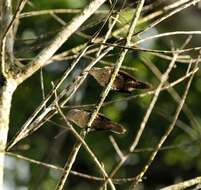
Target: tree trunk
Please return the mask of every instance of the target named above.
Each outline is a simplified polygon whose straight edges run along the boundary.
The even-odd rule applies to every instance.
[[[9,122],[10,110],[11,106],[12,96],[17,86],[17,85],[14,80],[11,79],[4,82],[3,86],[1,86],[0,91],[0,189],[3,189],[3,183],[4,165],[4,161],[6,145],[7,141],[7,137],[9,128]]]
[[[13,45],[14,41],[13,30],[9,32],[5,41],[5,48],[3,52],[2,47],[3,41],[2,37],[10,23],[12,19],[13,14],[12,13],[12,0],[0,0],[0,12],[1,16],[0,25],[0,32],[1,48],[0,46],[1,52],[1,57],[0,55],[1,60],[0,71],[1,69],[0,80],[0,189],[3,189],[4,162],[5,152],[7,142],[7,138],[9,127],[9,120],[11,104],[13,94],[17,86],[17,84],[9,72],[10,69],[13,65]],[[6,73],[6,76],[2,76]],[[4,68],[3,66],[4,63]]]

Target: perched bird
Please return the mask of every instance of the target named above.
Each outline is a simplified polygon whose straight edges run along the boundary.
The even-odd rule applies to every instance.
[[[120,70],[117,75],[115,79],[111,89],[115,91],[126,92],[130,93],[131,92],[136,89],[147,89],[151,87],[147,84],[141,81],[136,80],[133,76],[124,71]],[[104,87],[107,85],[111,77],[111,75],[114,69],[113,67],[102,67],[104,68],[93,67],[89,72],[90,75],[94,77],[99,84]]]
[[[126,132],[126,129],[124,128],[120,125],[116,123],[111,121],[110,119],[106,117],[102,114],[98,114],[94,120],[91,127],[92,130],[109,130],[113,132],[118,134],[122,134]],[[68,120],[69,120],[74,123],[81,128],[87,127],[87,125],[89,121],[91,114],[91,112],[83,110],[76,109],[72,109],[68,111],[66,116]]]

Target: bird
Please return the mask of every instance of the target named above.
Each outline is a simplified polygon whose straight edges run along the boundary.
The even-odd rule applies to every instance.
[[[92,124],[90,128],[92,130],[101,131],[108,130],[118,134],[124,134],[126,131],[126,129],[122,126],[119,124],[112,121],[108,118],[102,114],[98,113]],[[67,119],[75,124],[81,128],[87,128],[87,125],[89,121],[90,117],[92,113],[93,112],[79,109],[72,109],[67,112],[66,117]]]
[[[137,89],[148,89],[151,87],[147,83],[137,80],[131,75],[128,73],[120,69],[117,75],[111,88],[111,90],[115,91],[131,93],[133,91]],[[114,67],[107,67],[109,66],[101,68],[97,67],[93,67],[89,72],[90,75],[103,87],[104,87],[108,84],[114,69]]]

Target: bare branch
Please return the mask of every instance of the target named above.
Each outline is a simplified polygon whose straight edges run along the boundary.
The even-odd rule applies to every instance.
[[[90,17],[106,0],[93,0],[82,12],[82,13],[72,19],[72,21],[66,25],[63,30],[58,33],[57,35],[46,48],[42,50],[36,58],[28,65],[17,79],[18,83],[20,83],[22,82],[29,77],[39,69],[47,64],[47,62],[62,45],[65,41],[67,41],[70,36]]]
[[[193,179],[187,180],[173,185],[162,188],[159,190],[182,190],[188,188],[197,184],[201,184],[201,177],[200,176]]]
[[[177,120],[179,116],[186,99],[187,95],[191,85],[192,80],[194,76],[195,75],[191,75],[187,84],[183,95],[180,102],[179,101],[178,106],[174,117],[172,122],[169,127],[166,131],[165,133],[160,140],[155,149],[151,155],[147,163],[143,169],[140,173],[136,178],[136,182],[134,184],[134,188],[136,184],[138,184],[139,180],[140,182],[142,178],[146,172],[147,171],[154,160],[159,150],[162,146],[163,144],[174,128]],[[196,68],[197,66],[198,62],[195,66]]]

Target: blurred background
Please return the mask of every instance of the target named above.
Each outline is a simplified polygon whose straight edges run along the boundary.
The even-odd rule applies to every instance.
[[[194,79],[186,101],[187,111],[181,113],[175,128],[164,144],[165,149],[161,150],[140,184],[137,189],[156,189],[199,176],[201,169],[201,151],[200,147],[201,123],[201,111],[200,107],[201,85],[200,71],[198,71]],[[9,141],[13,137],[41,102],[43,98],[41,87],[41,71],[44,78],[44,91],[46,95],[52,88],[51,82],[59,79],[78,53],[72,49],[86,42],[102,25],[111,6],[109,0],[62,46],[57,53],[68,51],[67,55],[60,60],[52,60],[50,64],[30,78],[19,87],[15,93],[12,105]],[[89,0],[32,0],[26,6],[23,12],[53,9],[66,9],[69,13],[63,13],[32,15],[22,14],[20,20],[15,42],[15,58],[25,65],[36,56],[62,28],[64,24],[68,22],[88,4]],[[130,94],[124,93],[110,92],[106,101],[122,99],[122,100],[102,107],[101,112],[113,121],[120,123],[127,129],[127,133],[123,135],[118,135],[108,131],[101,132],[97,131],[92,132],[87,136],[86,141],[98,158],[103,164],[106,171],[110,172],[120,160],[111,142],[111,138],[115,139],[123,153],[128,151],[150,102],[152,96],[148,95],[141,97],[135,96],[145,92],[138,90]],[[56,115],[50,121],[45,123],[40,129],[21,141],[12,149],[13,153],[58,166],[63,167],[75,142],[75,138],[68,130],[57,126],[66,124]],[[135,177],[142,169],[151,154],[150,149],[157,144],[172,120],[176,110],[177,104],[168,91],[162,91],[137,148],[116,174],[115,178]],[[54,189],[62,172],[38,165],[13,155],[6,155],[5,190],[17,190]],[[153,71],[157,69],[163,73],[166,69],[170,61],[150,52],[129,51],[123,64],[125,70],[138,79],[151,84],[152,88],[156,88],[159,82]],[[196,4],[167,19],[156,27],[152,28],[136,38],[137,39],[165,32],[200,30],[201,11]],[[88,76],[86,80],[71,100],[68,106],[91,104],[96,103],[102,89],[92,77]],[[179,35],[149,40],[139,46],[145,48],[163,50],[171,50],[173,44],[175,48],[180,48],[188,36]],[[96,166],[87,152],[82,146],[72,170],[95,176],[101,176]],[[78,190],[92,190],[100,188],[101,182],[77,176],[71,174],[65,185],[65,189]],[[185,62],[191,57],[197,59],[198,51],[192,51],[181,55],[181,60],[170,74],[169,83],[184,75],[188,66]],[[115,27],[116,32],[131,20],[136,5],[136,1],[127,1],[125,8],[121,11],[119,21]],[[94,57],[95,52],[82,59],[71,75],[66,83],[70,83]],[[153,7],[143,10],[142,17],[143,18],[175,1],[156,1]],[[120,49],[117,48],[96,65],[101,67],[115,62],[119,55]],[[191,40],[185,48],[200,46],[201,39],[199,35],[193,35]],[[173,87],[178,95],[182,95],[186,84],[186,80]],[[126,30],[111,37],[110,42],[126,37]],[[145,28],[157,18],[137,25],[137,32]],[[116,184],[118,190],[128,189],[130,182]],[[109,27],[108,22],[98,37],[104,37]],[[146,0],[146,6],[151,5],[154,0]],[[122,1],[118,1],[116,8],[122,7]],[[129,100],[124,99],[127,97],[134,97]]]

